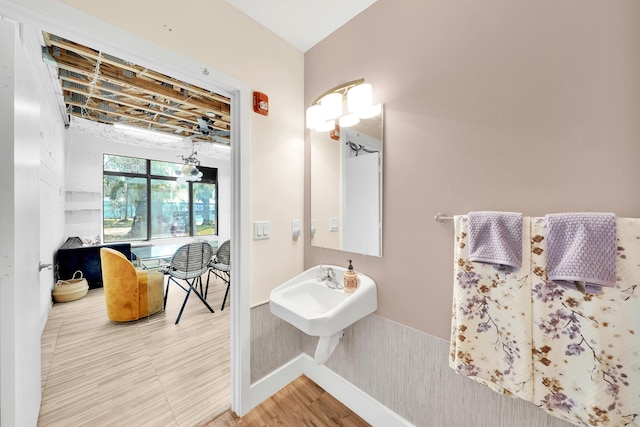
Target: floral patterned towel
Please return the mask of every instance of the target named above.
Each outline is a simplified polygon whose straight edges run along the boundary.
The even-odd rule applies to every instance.
[[[469,258],[468,221],[466,216],[455,216],[454,221],[456,230],[454,276],[454,289],[450,353],[450,366],[458,372],[490,387],[499,393],[531,400],[533,396],[531,348],[531,333],[530,234],[529,218],[522,218],[522,264],[520,269],[513,273],[495,270],[490,264],[471,262]]]
[[[640,219],[617,218],[616,287],[604,288],[600,295],[586,294],[547,281],[547,242],[544,218],[523,218],[523,266],[516,274],[503,274],[484,264],[470,262],[468,256],[468,230],[466,216],[455,216],[455,250],[452,331],[450,346],[450,366],[458,372],[490,387],[496,391],[530,401],[554,416],[580,426],[617,427],[627,426],[640,427],[640,288]]]
[[[547,277],[547,243],[544,218],[533,218],[532,223],[533,313],[534,403],[553,415],[580,426],[640,426],[640,288],[640,219],[617,218],[616,288],[603,288],[601,295],[584,294],[577,290],[569,289],[549,281]]]

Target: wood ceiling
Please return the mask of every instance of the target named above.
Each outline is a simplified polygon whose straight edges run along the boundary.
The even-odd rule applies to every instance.
[[[43,33],[49,55],[55,60],[68,114],[90,120],[108,124],[119,123],[182,136],[198,141],[230,144],[230,102],[228,98],[110,55],[48,33]]]

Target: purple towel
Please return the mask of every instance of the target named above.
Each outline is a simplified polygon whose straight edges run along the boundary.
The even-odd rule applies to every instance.
[[[522,261],[522,213],[481,211],[482,212],[469,212],[468,217],[469,239],[469,257],[472,262],[477,262],[493,264],[494,268],[508,272],[513,272],[520,269]]]
[[[614,286],[616,279],[616,216],[611,213],[568,213],[546,215],[547,239],[547,268],[549,281],[587,293],[601,294],[601,286]]]

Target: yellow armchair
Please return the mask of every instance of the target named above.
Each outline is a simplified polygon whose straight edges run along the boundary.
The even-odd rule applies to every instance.
[[[162,309],[164,300],[164,275],[160,272],[144,270],[137,270],[133,265],[121,252],[108,248],[101,248],[100,252],[102,275],[107,314],[110,320],[117,322],[125,322],[139,319],[148,315],[156,313]]]

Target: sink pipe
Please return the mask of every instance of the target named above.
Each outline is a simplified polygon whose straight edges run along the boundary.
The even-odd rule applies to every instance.
[[[318,342],[315,353],[315,360],[316,364],[320,365],[324,364],[334,351],[340,341],[344,335],[344,330],[343,330],[330,336],[320,336]]]

